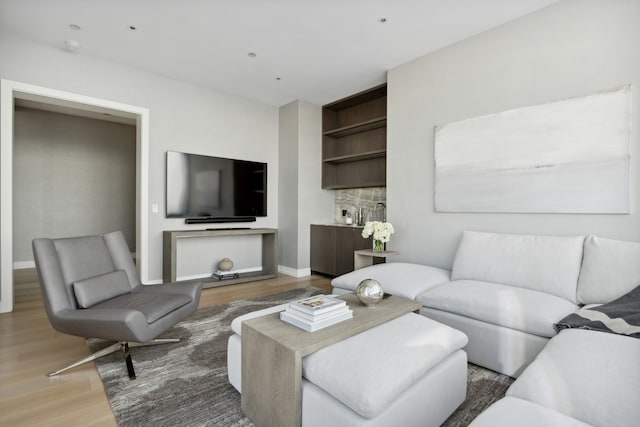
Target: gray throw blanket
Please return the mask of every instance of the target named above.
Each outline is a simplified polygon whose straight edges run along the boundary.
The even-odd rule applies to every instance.
[[[640,285],[628,293],[609,303],[600,306],[589,308],[583,308],[567,316],[554,325],[556,331],[567,328],[575,328],[586,329],[623,335],[636,338],[640,338]]]

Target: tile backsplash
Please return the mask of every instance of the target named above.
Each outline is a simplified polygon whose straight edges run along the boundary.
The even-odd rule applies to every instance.
[[[342,210],[345,209],[353,215],[361,207],[364,214],[364,221],[383,220],[383,207],[377,204],[382,203],[386,204],[386,187],[373,187],[371,188],[361,188],[336,190],[335,195],[335,221],[338,223],[344,223],[344,218],[342,215]]]

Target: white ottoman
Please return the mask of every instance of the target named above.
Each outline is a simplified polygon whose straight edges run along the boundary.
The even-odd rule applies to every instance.
[[[461,349],[467,344],[467,337],[459,331],[414,313],[410,313],[303,358],[302,411],[302,427],[327,426],[386,426],[395,425],[424,427],[441,425],[466,398],[466,384],[467,364],[466,353]],[[240,335],[235,335],[229,338],[229,377],[232,384],[239,390],[241,350]],[[239,318],[233,331],[239,331],[240,322],[245,319]],[[263,314],[257,311],[254,316]]]

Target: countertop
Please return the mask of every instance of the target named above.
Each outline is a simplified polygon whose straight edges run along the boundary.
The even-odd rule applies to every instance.
[[[339,223],[323,223],[319,224],[312,224],[312,225],[331,226],[339,227],[358,228],[363,229],[364,227],[364,225],[358,226],[358,225]]]

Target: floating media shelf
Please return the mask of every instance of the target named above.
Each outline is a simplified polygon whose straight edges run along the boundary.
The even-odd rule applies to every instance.
[[[253,229],[231,229],[163,231],[163,279],[164,283],[177,281],[177,240],[187,238],[206,238],[226,236],[262,235],[262,270],[255,272],[239,273],[239,277],[234,279],[219,280],[213,277],[191,280],[187,280],[183,282],[202,282],[204,288],[223,286],[268,279],[277,277],[278,266],[277,257],[277,229],[257,228]]]

